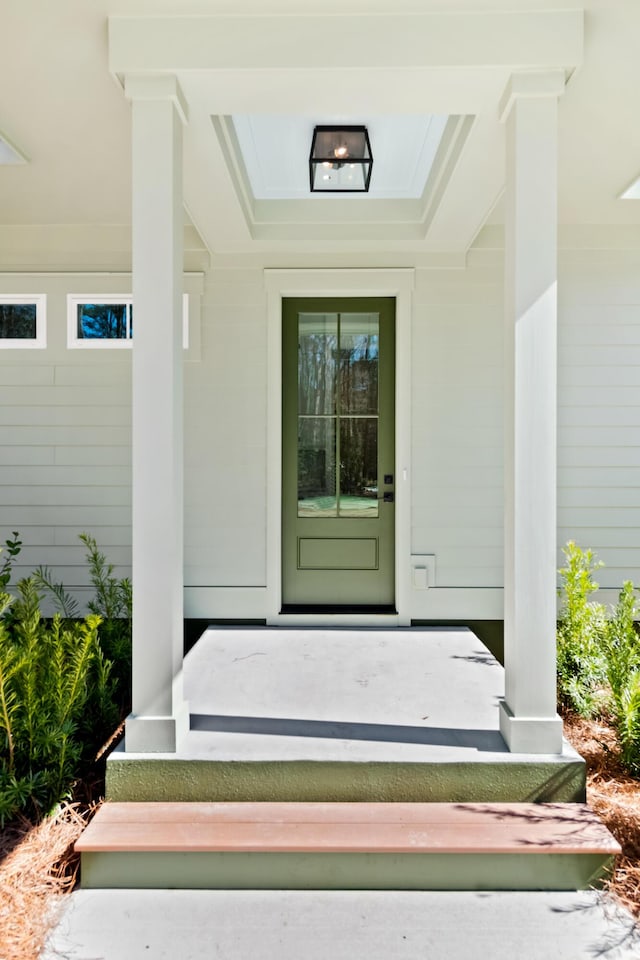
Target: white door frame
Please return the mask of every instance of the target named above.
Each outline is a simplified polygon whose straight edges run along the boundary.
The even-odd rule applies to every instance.
[[[406,625],[410,624],[411,482],[410,464],[411,452],[411,299],[414,283],[414,269],[265,269],[264,274],[267,293],[267,530],[266,553],[267,624],[362,625]],[[395,452],[396,496],[395,541],[395,569],[396,615],[281,614],[282,580],[282,505],[282,300],[286,297],[394,297],[396,301]]]

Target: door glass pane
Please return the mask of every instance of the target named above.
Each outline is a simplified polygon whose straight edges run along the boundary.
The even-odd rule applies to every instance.
[[[369,518],[378,516],[377,448],[378,444],[378,417],[356,418],[349,417],[340,419],[340,497],[339,512],[340,516]]]
[[[379,345],[379,315],[371,313],[353,314],[341,314],[340,333],[340,408],[342,414],[378,414],[378,367]]]
[[[336,417],[298,417],[298,517],[337,517],[336,478]]]
[[[298,328],[298,412],[299,416],[335,414],[337,337],[338,325],[337,314],[322,314],[300,313]]]

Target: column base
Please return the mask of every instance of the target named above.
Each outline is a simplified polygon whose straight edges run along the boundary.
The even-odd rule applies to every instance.
[[[552,717],[518,717],[513,714],[505,700],[500,700],[500,732],[511,753],[548,754],[554,754],[559,755],[563,753],[563,730],[562,721],[558,714]]]
[[[181,701],[174,711],[173,716],[140,716],[130,713],[125,722],[125,733],[124,748],[126,753],[176,753],[182,740],[189,730],[190,720],[189,706],[187,701]]]

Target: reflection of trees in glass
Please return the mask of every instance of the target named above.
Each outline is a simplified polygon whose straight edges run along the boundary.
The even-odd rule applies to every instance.
[[[298,497],[302,499],[330,496],[335,498],[335,429],[337,317],[311,316],[300,318],[298,348],[298,475]]]
[[[376,414],[378,410],[378,335],[364,334],[341,335],[340,366],[340,408],[342,413]]]
[[[377,440],[378,424],[376,415],[378,411],[378,341],[377,326],[365,332],[352,329],[359,324],[350,320],[340,338],[340,387],[341,435],[340,493],[345,496],[372,498],[377,496]],[[368,415],[366,419],[360,419],[364,415]]]
[[[336,495],[336,421],[340,419],[340,495],[352,498],[377,498],[378,420],[378,360],[379,344],[377,320],[353,315],[344,320],[336,316],[312,316],[300,317],[298,346],[298,492],[300,500]]]
[[[127,339],[127,312],[130,306],[126,304],[79,304],[78,312],[77,335],[79,339]]]
[[[298,500],[326,497],[334,498],[331,507],[335,511],[336,476],[335,461],[335,417],[325,418],[306,418],[299,421],[298,450]]]
[[[327,325],[328,332],[305,332],[304,323],[301,321],[298,352],[298,415],[316,415],[333,414],[335,410],[336,349],[337,345],[336,324]]]
[[[0,304],[0,339],[36,339],[36,316],[37,308],[36,304]]]
[[[341,423],[341,465],[340,474],[342,495],[370,498],[377,498],[377,418],[342,418]]]

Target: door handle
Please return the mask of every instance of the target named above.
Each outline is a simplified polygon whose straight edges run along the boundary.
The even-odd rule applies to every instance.
[[[394,501],[394,492],[392,491],[385,491],[382,498],[383,502],[388,503],[393,503]]]

